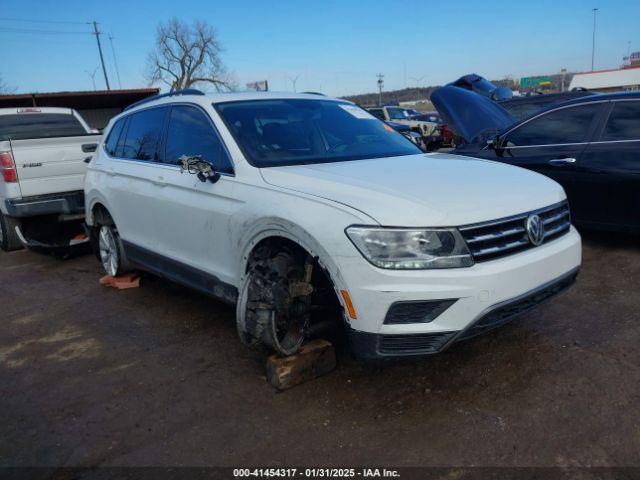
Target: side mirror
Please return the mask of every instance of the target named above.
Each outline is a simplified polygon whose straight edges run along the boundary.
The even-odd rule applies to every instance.
[[[179,160],[181,165],[181,173],[187,172],[191,174],[195,174],[201,182],[207,182],[216,183],[220,178],[220,174],[214,170],[212,164],[202,159],[201,155],[193,156],[182,155]]]

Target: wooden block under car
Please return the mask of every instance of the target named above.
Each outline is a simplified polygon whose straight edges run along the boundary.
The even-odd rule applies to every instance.
[[[100,278],[100,284],[121,290],[133,288],[138,288],[140,285],[140,276],[135,273],[129,273],[114,277],[106,275]]]
[[[285,390],[328,373],[336,367],[336,358],[335,351],[331,343],[325,340],[318,339],[310,342],[302,346],[297,354],[287,357],[280,357],[274,354],[268,358],[266,367],[267,371],[267,380],[274,387],[279,390]]]

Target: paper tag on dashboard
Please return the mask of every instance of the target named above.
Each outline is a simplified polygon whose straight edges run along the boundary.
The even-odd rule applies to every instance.
[[[377,118],[372,115],[363,109],[354,105],[340,104],[339,105],[342,109],[349,113],[356,118],[361,119],[374,120]]]

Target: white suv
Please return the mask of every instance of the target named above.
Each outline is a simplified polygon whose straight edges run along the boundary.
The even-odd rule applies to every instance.
[[[111,121],[86,176],[86,217],[106,273],[114,276],[130,268],[143,269],[237,305],[236,316],[240,338],[248,345],[271,348],[282,354],[294,354],[304,340],[335,319],[345,328],[355,356],[368,358],[437,353],[459,340],[493,328],[573,284],[581,262],[581,239],[571,224],[565,193],[559,185],[539,174],[494,162],[443,154],[424,154],[402,136],[354,104],[313,94],[236,93],[207,96],[193,90],[158,96],[134,105]]]

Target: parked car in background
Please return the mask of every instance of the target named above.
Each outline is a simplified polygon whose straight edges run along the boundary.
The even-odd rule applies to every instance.
[[[520,96],[498,102],[506,110],[516,119],[519,120],[530,116],[537,112],[547,108],[551,105],[586,96],[596,94],[596,92],[581,90],[558,93],[536,93],[529,95]]]
[[[102,265],[109,275],[117,275],[132,267],[141,268],[235,304],[239,338],[249,346],[272,349],[284,355],[294,354],[307,337],[332,319],[347,331],[351,348],[358,357],[374,358],[438,353],[459,340],[490,330],[569,287],[575,280],[581,260],[580,237],[569,221],[569,210],[562,187],[542,176],[506,165],[445,154],[426,155],[374,117],[350,102],[313,95],[258,92],[203,95],[190,91],[159,96],[131,107],[111,121],[86,177],[86,214]]]
[[[395,122],[385,121],[384,123],[396,131],[404,136],[413,143],[417,146],[423,151],[427,151],[427,147],[423,139],[422,135],[412,130],[410,126],[406,124]]]
[[[437,145],[442,141],[437,123],[413,119],[407,109],[397,106],[385,106],[381,107],[373,107],[366,109],[374,116],[384,121],[389,121],[406,124],[414,131],[422,135],[425,144],[427,148],[431,148]]]
[[[530,169],[552,178],[563,186],[569,198],[574,222],[581,226],[611,230],[640,231],[640,92],[630,92],[587,95],[562,103],[556,103],[524,119],[518,121],[499,105],[477,94],[452,87],[444,87],[432,93],[432,101],[446,120],[467,142],[455,149],[453,153],[481,157]]]
[[[85,159],[94,152],[102,135],[94,134],[77,112],[71,109],[47,108],[10,108],[0,109],[0,170],[2,174],[0,181],[0,247],[6,251],[22,248],[23,244],[33,248],[55,249],[68,247],[84,241],[84,196],[83,189],[86,166]]]
[[[448,86],[452,86],[469,90],[496,101],[500,101],[509,99],[513,97],[513,92],[508,87],[498,87],[483,77],[474,73],[472,73],[461,77],[453,82],[449,83]]]
[[[438,112],[425,112],[421,113],[415,114],[411,117],[417,120],[432,122],[438,124],[439,134],[441,138],[440,143],[441,145],[450,146],[454,146],[458,143],[452,131],[447,124],[443,122],[441,117]]]

